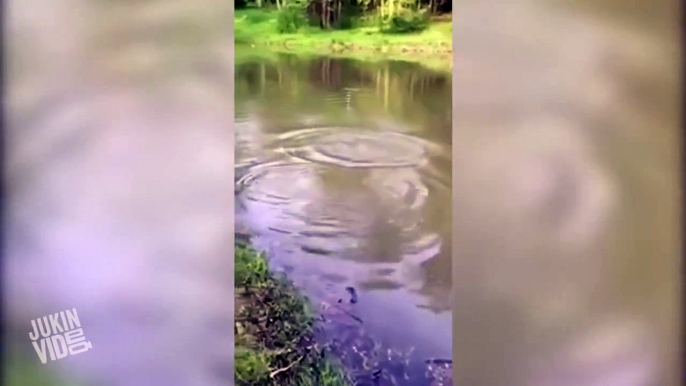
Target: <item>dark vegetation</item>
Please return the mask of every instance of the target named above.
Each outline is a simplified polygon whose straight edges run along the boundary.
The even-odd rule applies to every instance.
[[[340,29],[348,29],[366,26],[379,26],[383,32],[404,33],[420,31],[427,28],[432,17],[451,14],[452,8],[452,2],[448,0],[235,0],[235,6],[237,10],[248,8],[276,9],[278,13],[278,31],[284,33],[293,33],[306,25],[315,26],[325,30]]]
[[[236,384],[240,386],[256,385],[333,386],[350,385],[349,378],[326,349],[315,342],[315,319],[309,303],[285,278],[274,276],[269,270],[266,257],[243,245],[237,245],[235,253],[235,280],[236,302],[235,333],[236,339],[235,350],[235,370]]]

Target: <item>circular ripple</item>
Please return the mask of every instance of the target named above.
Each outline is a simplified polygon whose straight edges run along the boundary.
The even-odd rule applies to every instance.
[[[365,213],[355,208],[369,198],[362,193],[348,195],[347,199],[327,193],[322,184],[322,175],[324,171],[320,165],[309,163],[285,163],[275,162],[253,166],[237,183],[237,204],[245,210],[244,219],[253,231],[263,235],[269,234],[273,238],[285,234],[303,252],[327,255],[355,245],[360,232],[371,225]]]
[[[365,170],[360,176],[356,171],[344,169],[332,170],[322,165],[308,162],[293,163],[283,162],[274,162],[251,166],[236,183],[236,198],[239,218],[255,234],[279,243],[291,245],[298,254],[334,256],[347,260],[378,262],[399,261],[417,253],[417,250],[433,249],[418,242],[423,236],[422,210],[428,193],[420,176],[412,169]],[[336,188],[327,187],[326,177],[335,179]]]
[[[414,167],[423,165],[426,161],[426,148],[420,139],[399,133],[389,132],[378,132],[361,129],[354,129],[342,127],[330,127],[299,130],[280,137],[280,147],[283,152],[293,157],[312,162],[333,165],[350,168],[373,168]]]

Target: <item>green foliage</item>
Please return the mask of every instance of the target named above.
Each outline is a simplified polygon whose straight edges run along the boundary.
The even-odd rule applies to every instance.
[[[354,28],[377,28],[383,26],[382,19],[378,14],[369,14],[371,15],[366,15],[358,17],[354,21]]]
[[[436,65],[443,70],[452,66],[452,35],[451,30],[452,24],[449,20],[433,21],[426,30],[416,33],[390,33],[387,28],[382,34],[383,29],[380,25],[380,15],[372,13],[356,20],[354,28],[347,30],[334,29],[326,31],[320,30],[319,26],[305,26],[295,34],[278,34],[276,27],[277,12],[264,9],[248,9],[235,11],[234,40],[237,46],[252,47],[251,52],[297,52],[299,56],[310,56],[325,53],[330,55],[362,58],[373,61],[380,60],[379,51],[383,52],[385,57],[401,58],[405,60],[419,61],[432,67]]]
[[[439,14],[452,12],[452,2],[440,0],[234,0],[235,9],[239,10],[248,8],[269,10],[278,9],[279,13],[277,29],[279,33],[295,33],[309,21],[311,25],[327,29],[345,30],[369,24],[363,19],[370,18],[384,21],[377,25],[393,32],[404,33],[424,30],[429,22],[428,13]],[[419,11],[425,8],[425,12]]]
[[[241,17],[236,17],[235,21],[239,21],[242,23],[246,23],[252,25],[271,21],[273,17],[273,12],[268,11],[254,8],[244,11],[240,12]]]
[[[278,11],[277,22],[277,31],[282,34],[290,33],[294,33],[307,24],[307,20],[305,16],[304,9],[299,5],[289,5]]]
[[[405,9],[390,17],[384,26],[384,31],[391,33],[410,33],[424,31],[429,25],[430,21],[428,13],[423,11],[418,11],[407,9]]]
[[[338,21],[336,28],[340,30],[346,30],[351,29],[356,27],[356,22],[360,17],[360,13],[358,7],[352,6],[348,6],[343,8]]]
[[[236,342],[235,367],[236,385],[241,386],[278,386],[283,385],[306,386],[346,386],[351,385],[349,378],[329,354],[327,349],[313,340],[315,320],[308,299],[300,295],[293,285],[284,278],[275,276],[269,272],[268,262],[265,256],[245,246],[236,246],[235,255],[235,283],[238,308],[236,314],[235,332]]]
[[[237,286],[244,287],[266,281],[269,275],[267,261],[264,255],[256,252],[250,249],[236,246],[234,265],[235,285]]]
[[[269,383],[269,359],[267,355],[247,348],[237,347],[235,354],[235,376],[238,382],[250,382],[254,384]]]

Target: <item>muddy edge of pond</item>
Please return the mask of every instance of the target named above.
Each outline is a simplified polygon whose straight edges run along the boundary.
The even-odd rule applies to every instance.
[[[452,49],[443,50],[439,49],[429,49],[416,46],[404,45],[373,46],[369,47],[340,44],[335,42],[322,44],[315,47],[300,46],[292,40],[280,41],[261,40],[241,44],[242,46],[270,51],[270,52],[297,55],[303,57],[312,56],[319,57],[324,56],[332,58],[350,59],[364,61],[379,61],[386,60],[401,61],[419,64],[425,68],[448,72],[452,71],[453,65]]]
[[[339,363],[329,352],[328,348],[316,343],[314,337],[316,319],[308,299],[304,296],[285,278],[276,276],[270,272],[267,257],[262,253],[258,253],[247,244],[237,241],[235,249],[235,366],[235,378],[237,386],[258,385],[307,385],[336,386],[353,385],[351,379],[342,368]]]
[[[272,47],[276,46],[295,53],[302,49],[316,50],[321,53],[328,53],[332,54],[341,53],[350,53],[359,52],[371,54],[377,54],[379,53],[399,56],[402,55],[406,59],[412,59],[418,54],[433,56],[435,58],[441,58],[452,59],[452,46],[445,44],[433,46],[427,45],[407,43],[393,44],[394,43],[364,45],[334,40],[320,42],[313,47],[307,47],[304,43],[300,43],[296,38],[292,38],[284,40],[265,38],[267,39],[251,41],[248,44]]]

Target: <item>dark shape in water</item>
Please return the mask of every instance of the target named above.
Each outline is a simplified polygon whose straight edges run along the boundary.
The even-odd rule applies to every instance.
[[[352,287],[346,287],[346,291],[348,291],[349,292],[351,296],[350,303],[354,304],[358,302],[358,296],[356,290]]]
[[[446,359],[430,359],[425,361],[429,364],[446,365],[452,365],[452,360]]]
[[[414,167],[422,165],[426,162],[427,144],[419,138],[405,134],[396,132],[379,131],[357,128],[333,127],[318,127],[289,132],[280,137],[280,146],[283,152],[295,158],[311,162],[349,168],[397,168]]]
[[[311,254],[328,256],[333,254],[333,252],[320,248],[312,247],[304,245],[302,245],[301,248],[302,251],[306,252]]]

